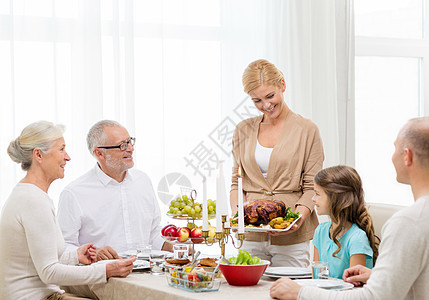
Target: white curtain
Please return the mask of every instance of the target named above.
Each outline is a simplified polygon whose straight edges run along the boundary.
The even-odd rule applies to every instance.
[[[275,54],[281,68],[286,71],[288,98],[291,107],[297,112],[313,120],[319,127],[322,137],[325,153],[325,167],[341,163],[354,164],[353,147],[353,138],[354,134],[347,125],[354,121],[347,118],[346,111],[352,109],[354,98],[353,82],[354,66],[354,40],[352,11],[353,5],[352,1],[346,0],[329,0],[321,1],[303,0],[301,1],[284,1],[283,13],[283,29],[279,34],[279,50]]]
[[[208,197],[216,198],[215,180],[217,162],[224,161],[225,182],[228,191],[231,165],[230,142],[235,125],[243,119],[258,113],[242,91],[241,75],[247,64],[256,59],[267,58],[285,72],[287,84],[286,99],[293,110],[315,121],[319,126],[324,142],[327,165],[346,162],[343,109],[352,98],[350,79],[351,23],[350,4],[348,0],[313,1],[309,0],[181,0],[143,1],[121,0],[102,1],[88,0],[16,0],[0,2],[0,204],[0,208],[13,187],[23,174],[5,153],[8,145],[28,123],[42,119],[67,125],[65,135],[68,151],[72,159],[66,167],[66,176],[52,185],[50,193],[55,203],[63,187],[93,166],[95,162],[86,149],[85,137],[90,126],[100,119],[115,119],[127,127],[131,135],[137,138],[135,154],[136,166],[149,174],[163,204],[180,188],[196,188],[200,193],[202,188],[201,174],[208,176]],[[161,205],[161,210],[166,211],[167,206]]]

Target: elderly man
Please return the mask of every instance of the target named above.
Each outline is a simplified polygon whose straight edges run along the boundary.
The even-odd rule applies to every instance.
[[[149,177],[141,171],[132,168],[134,164],[133,157],[135,138],[131,137],[126,129],[115,121],[103,120],[93,125],[87,136],[87,142],[90,153],[96,158],[98,163],[88,172],[68,185],[63,191],[60,196],[58,211],[58,219],[67,247],[78,247],[91,241],[98,248],[97,259],[104,259],[118,258],[118,253],[131,249],[135,249],[144,244],[151,244],[153,249],[171,250],[171,246],[162,239],[160,232],[160,209]]]
[[[289,279],[285,278],[276,281],[271,288],[270,297],[281,299],[427,299],[429,295],[429,176],[429,117],[411,120],[401,129],[395,142],[395,150],[392,159],[397,175],[398,182],[410,185],[415,201],[413,205],[398,212],[388,220],[383,228],[379,255],[376,265],[372,271],[361,266],[352,267],[344,272],[343,279],[356,285],[364,284],[362,288],[339,292],[319,289],[312,287],[302,287]]]

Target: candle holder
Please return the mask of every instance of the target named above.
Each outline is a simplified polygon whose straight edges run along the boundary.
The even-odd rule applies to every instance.
[[[221,254],[224,258],[225,256],[225,247],[227,243],[231,240],[234,247],[234,248],[239,249],[242,247],[245,236],[244,233],[238,233],[237,241],[239,241],[239,245],[236,245],[236,243],[233,238],[231,234],[231,230],[229,227],[225,229],[225,225],[227,217],[226,215],[222,215],[222,232],[216,232],[215,236],[212,241],[208,241],[209,235],[209,231],[203,231],[202,236],[204,239],[204,243],[209,246],[211,246],[217,242],[218,242],[219,246],[221,249]]]

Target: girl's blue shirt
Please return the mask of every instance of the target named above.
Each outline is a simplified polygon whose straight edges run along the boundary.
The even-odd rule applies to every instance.
[[[332,222],[330,221],[319,224],[314,233],[313,242],[314,246],[318,249],[319,255],[319,261],[328,262],[329,264],[329,276],[332,277],[341,279],[345,269],[349,268],[350,264],[350,256],[357,254],[366,254],[366,267],[373,269],[373,252],[365,232],[355,224],[352,225],[340,239],[338,239],[341,245],[341,250],[333,258],[332,254],[339,248],[330,237],[329,232]]]

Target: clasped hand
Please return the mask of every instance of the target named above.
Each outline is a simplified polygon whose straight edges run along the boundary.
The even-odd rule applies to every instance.
[[[88,265],[101,260],[119,259],[120,258],[116,251],[111,247],[110,246],[106,246],[102,248],[98,249],[91,243],[90,243],[83,245],[77,249],[77,251],[79,263]]]
[[[118,259],[120,258],[116,251],[112,248],[108,246],[98,249],[91,243],[90,243],[83,245],[77,249],[77,251],[79,263],[88,265],[101,260]]]
[[[118,254],[113,248],[109,246],[105,246],[105,247],[98,249],[97,249],[96,253],[96,257],[97,261],[103,260],[118,259],[120,258]]]
[[[125,259],[119,259],[119,257],[115,250],[109,246],[99,249],[96,248],[92,243],[88,243],[78,248],[77,252],[79,263],[83,264],[88,265],[100,260],[117,259],[117,261],[110,263],[106,265],[106,277],[124,277],[128,276],[132,272],[136,258],[135,256]]]
[[[91,264],[97,261],[96,248],[92,243],[88,243],[83,245],[77,249],[77,254],[79,263],[87,265]]]

